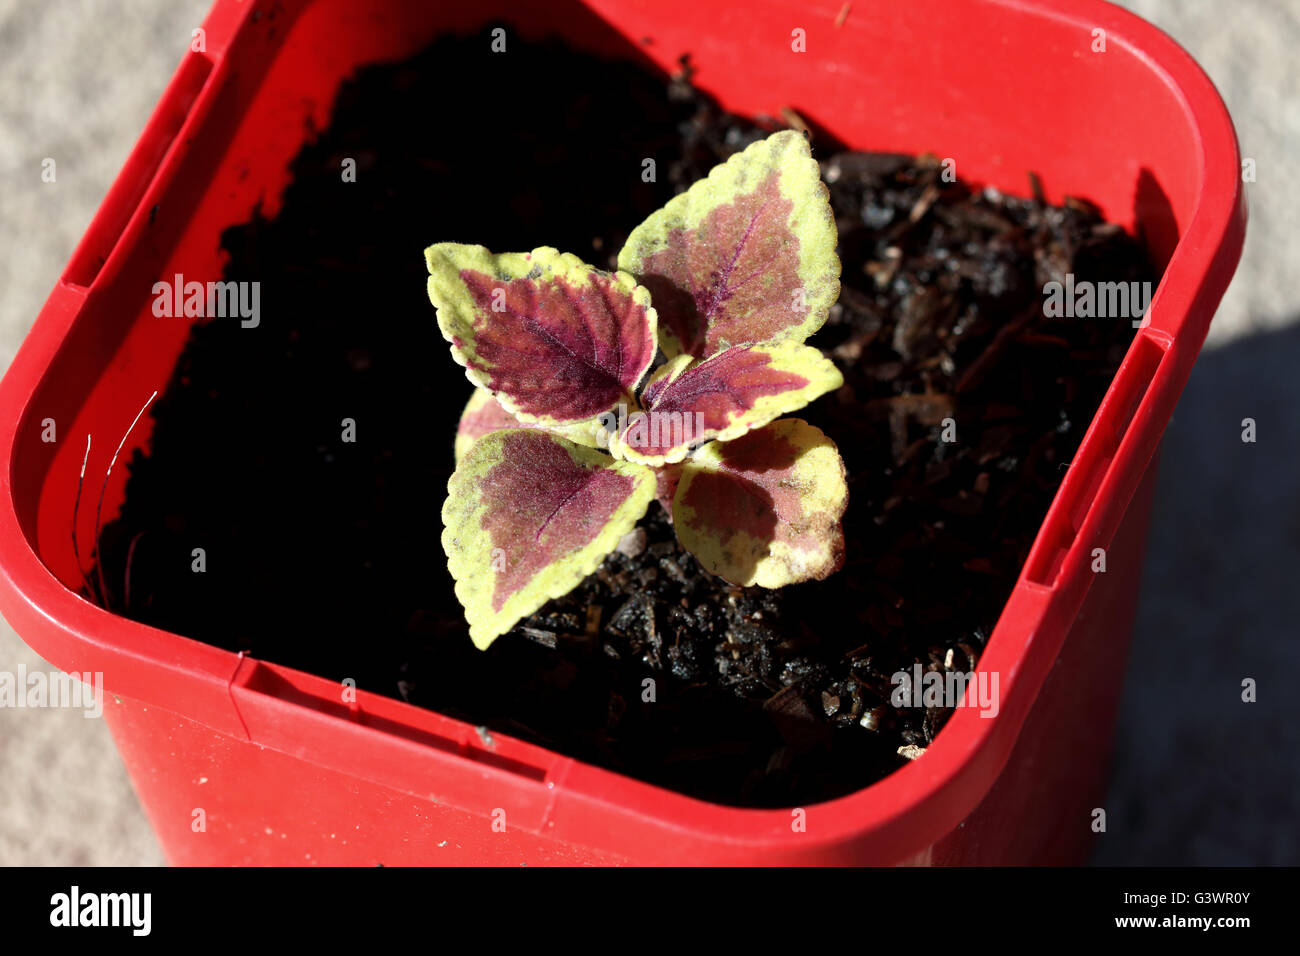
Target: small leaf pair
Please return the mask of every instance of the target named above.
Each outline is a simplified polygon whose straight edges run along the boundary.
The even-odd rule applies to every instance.
[[[842,515],[848,498],[843,465],[835,445],[815,427],[797,419],[775,420],[843,384],[841,374],[818,350],[801,343],[823,324],[840,288],[834,217],[804,136],[781,131],[734,156],[636,227],[618,258],[619,271],[607,274],[553,248],[496,255],[479,246],[442,243],[427,248],[428,290],[443,334],[476,390],[463,412],[456,439],[457,470],[449,482],[442,541],[475,644],[483,649],[521,618],[578,585],[636,524],[656,496],[669,511],[681,542],[708,570],[735,584],[774,587],[830,575],[843,561]],[[667,360],[650,370],[660,349]]]

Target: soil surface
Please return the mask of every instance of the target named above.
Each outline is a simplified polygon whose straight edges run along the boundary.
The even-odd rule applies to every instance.
[[[1155,280],[1142,246],[1079,200],[1057,207],[952,182],[937,159],[850,152],[819,130],[812,137],[839,223],[844,292],[814,343],[835,358],[847,384],[799,413],[837,441],[850,473],[846,566],[828,580],[774,591],[733,587],[705,573],[679,546],[659,505],[592,577],[480,653],[471,646],[438,539],[455,425],[470,388],[440,335],[424,290],[423,248],[436,241],[478,242],[502,251],[552,245],[606,267],[638,221],[738,149],[799,117],[751,120],[725,114],[682,75],[669,80],[642,69],[521,41],[486,67],[484,39],[444,39],[410,62],[367,68],[342,86],[328,130],[308,132],[280,212],[227,231],[228,279],[261,282],[262,324],[254,330],[220,318],[197,327],[154,414],[151,452],[134,456],[122,515],[104,529],[100,550],[113,610],[162,628],[399,698],[702,798],[739,805],[792,807],[842,795],[872,783],[927,747],[951,711],[891,705],[891,674],[913,668],[967,670],[975,665],[1071,458],[1133,334],[1129,320],[1044,318],[1045,282]],[[546,110],[490,111],[544,74],[554,98]],[[357,182],[341,183],[341,161],[357,159]],[[206,572],[191,572],[192,548],[206,549]],[[657,159],[657,182],[642,181],[645,157]],[[474,75],[474,96],[447,97]],[[343,418],[355,420],[355,442],[343,442]]]

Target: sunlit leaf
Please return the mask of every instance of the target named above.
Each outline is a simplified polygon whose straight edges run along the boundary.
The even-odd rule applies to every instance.
[[[526,428],[550,431],[591,447],[598,447],[587,425],[546,427],[535,423],[524,423],[508,411],[485,389],[475,388],[463,411],[459,421],[454,446],[455,461],[459,463],[471,446],[480,438],[494,431],[507,428]]]
[[[631,273],[650,291],[658,313],[660,346],[669,357],[684,353],[703,359],[730,346],[753,343],[801,342],[822,326],[839,293],[840,263],[835,251],[837,232],[827,190],[803,135],[785,130],[749,146],[653,214],[633,231],[618,258],[619,268]]]
[[[464,607],[473,642],[482,649],[548,600],[565,594],[590,574],[644,514],[656,491],[655,473],[647,467],[614,460],[604,454],[540,430],[518,429],[488,433],[471,446],[450,480],[442,515],[444,524],[442,539],[457,596]]]
[[[782,419],[730,442],[711,442],[684,464],[672,507],[678,539],[711,572],[732,583],[773,588],[830,575],[842,565],[844,545],[841,518],[848,502],[844,466],[835,444],[818,429],[798,419]]]
[[[630,416],[611,447],[615,456],[652,465],[683,461],[691,447],[711,439],[730,441],[802,406],[843,384],[842,374],[818,349],[793,342],[767,346],[736,346],[723,351],[700,363],[685,355],[675,357],[654,373],[641,395],[642,414]]]
[[[632,393],[647,371],[656,353],[656,317],[648,292],[625,273],[604,273],[552,248],[497,255],[480,246],[441,243],[426,249],[429,297],[437,309],[438,325],[471,382],[490,391],[504,408],[524,422],[552,426],[582,425],[594,434],[599,416],[633,404]]]

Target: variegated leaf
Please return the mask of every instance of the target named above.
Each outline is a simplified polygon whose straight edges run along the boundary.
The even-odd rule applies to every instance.
[[[612,444],[614,456],[651,465],[683,461],[691,447],[711,439],[730,441],[802,406],[843,384],[842,374],[817,348],[790,342],[774,345],[734,346],[698,363],[687,355],[675,357],[655,372],[641,394],[643,413],[631,415]]]
[[[547,428],[539,424],[523,422],[503,407],[486,389],[475,388],[465,407],[458,424],[454,445],[455,462],[459,463],[472,445],[480,438],[494,431],[509,428],[525,428],[547,430],[589,447],[601,447],[593,439],[590,428],[585,424],[574,426],[554,426]]]
[[[841,518],[848,502],[845,469],[835,444],[818,429],[798,419],[782,419],[731,442],[710,442],[682,466],[682,476],[672,504],[677,537],[706,569],[732,583],[774,588],[812,579],[823,579],[842,566],[844,545]]]
[[[633,231],[618,258],[619,268],[631,273],[651,292],[659,317],[660,346],[669,357],[684,353],[703,359],[734,344],[801,342],[822,326],[839,293],[840,264],[836,252],[837,232],[827,190],[803,135],[785,130],[749,146],[653,214]]]
[[[564,595],[591,573],[644,514],[656,491],[655,473],[647,467],[614,460],[602,453],[540,430],[516,429],[491,432],[472,444],[450,480],[442,515],[444,524],[442,543],[474,643],[483,650],[520,619],[541,607],[547,600]]]
[[[594,436],[601,414],[616,412],[619,405],[633,406],[632,394],[650,366],[656,351],[656,317],[648,292],[625,273],[605,273],[551,248],[497,255],[480,246],[441,243],[426,249],[429,297],[437,309],[439,327],[471,382],[490,391],[504,408],[524,422],[550,427],[580,426]]]

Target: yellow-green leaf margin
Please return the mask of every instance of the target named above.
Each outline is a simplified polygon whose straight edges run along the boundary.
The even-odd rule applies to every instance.
[[[802,342],[824,325],[830,309],[839,297],[841,264],[836,251],[838,233],[828,191],[804,134],[786,129],[758,141],[712,169],[709,175],[669,201],[634,229],[618,255],[618,267],[649,286],[648,261],[671,246],[675,234],[694,234],[715,210],[758,188],[764,178],[776,171],[780,194],[793,205],[784,224],[797,241],[797,273],[802,293],[800,302],[784,302],[772,304],[790,315],[784,327],[764,336],[723,336],[719,342],[706,334],[707,347],[693,351],[697,358],[705,358],[726,347],[749,343]],[[664,316],[670,302],[657,300],[660,315],[659,346],[669,359],[688,350]],[[661,293],[651,286],[657,298]]]
[[[425,250],[428,296],[436,309],[437,321],[444,338],[450,343],[454,360],[465,368],[468,381],[492,394],[500,404],[522,423],[546,428],[588,447],[601,447],[604,415],[617,413],[619,402],[634,405],[631,395],[652,364],[657,346],[657,317],[648,291],[626,272],[608,273],[589,265],[574,255],[543,246],[526,253],[494,253],[482,246],[445,242],[432,245]],[[607,281],[644,312],[646,328],[637,332],[636,353],[643,357],[628,374],[624,392],[587,416],[565,417],[530,413],[508,389],[493,388],[493,367],[478,353],[476,320],[480,315],[491,320],[491,314],[480,310],[461,275],[464,270],[483,274],[504,285],[519,280],[529,280],[539,285],[559,282],[571,288],[581,288],[594,278]],[[551,379],[551,392],[558,394],[567,390],[561,380]],[[581,397],[585,390],[571,385],[569,390]],[[534,368],[547,369],[546,362],[537,362]]]
[[[441,540],[455,584],[455,593],[465,610],[470,636],[477,648],[485,650],[519,620],[537,610],[548,601],[568,593],[593,571],[643,515],[656,494],[656,475],[651,469],[631,463],[616,461],[604,454],[541,431],[501,430],[480,438],[469,448],[448,483],[448,495],[442,510],[444,528]],[[586,469],[609,469],[632,479],[632,490],[583,546],[572,548],[528,579],[525,585],[508,596],[499,610],[492,607],[501,558],[483,520],[493,508],[508,508],[511,503],[494,501],[480,493],[480,480],[505,459],[505,444],[511,435],[531,434],[562,447],[577,466]],[[494,516],[510,522],[515,516],[498,514]],[[527,463],[519,462],[520,468],[527,470]],[[532,529],[520,528],[521,535]]]
[[[593,444],[592,432],[586,425],[545,427],[534,423],[524,423],[507,410],[486,388],[475,388],[462,412],[454,442],[454,460],[458,465],[478,439],[493,431],[508,428],[530,428],[548,431],[589,447],[605,447],[599,444]]]
[[[682,476],[673,498],[673,517],[678,539],[707,570],[736,585],[775,588],[829,576],[843,564],[844,540],[841,519],[847,505],[848,493],[844,464],[833,441],[815,427],[799,419],[782,419],[730,443],[710,442],[682,465]],[[752,534],[752,527],[770,521],[771,533]]]
[[[822,395],[843,386],[843,374],[819,349],[799,343],[784,343],[748,347],[745,351],[748,356],[764,356],[764,369],[799,377],[806,382],[800,387],[759,395],[748,408],[736,415],[706,415],[703,426],[687,440],[676,444],[665,454],[645,454],[621,439],[632,429],[615,435],[609,447],[615,457],[654,466],[683,462],[691,448],[709,440],[728,442],[764,426],[783,415],[802,408]],[[688,372],[706,371],[711,365],[725,358],[725,352],[699,363],[684,355],[675,357],[656,370],[643,391],[643,395],[666,395],[670,386]],[[656,409],[651,407],[646,422],[655,423]],[[690,414],[691,408],[682,405],[681,412]]]

